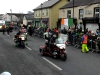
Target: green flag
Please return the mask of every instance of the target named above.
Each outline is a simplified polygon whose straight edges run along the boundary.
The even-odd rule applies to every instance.
[[[68,26],[72,26],[73,24],[73,19],[70,19],[69,17],[68,22]]]

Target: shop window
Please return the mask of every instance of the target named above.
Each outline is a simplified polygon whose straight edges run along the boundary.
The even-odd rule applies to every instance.
[[[71,18],[71,10],[68,10],[67,13],[67,18]]]
[[[83,18],[84,10],[83,9],[79,9],[79,19],[82,19]]]

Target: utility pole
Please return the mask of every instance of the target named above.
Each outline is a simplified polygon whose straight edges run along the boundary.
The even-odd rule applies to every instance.
[[[42,25],[42,6],[43,4],[41,2],[41,27]]]
[[[11,23],[12,21],[12,9],[10,9],[11,13]]]

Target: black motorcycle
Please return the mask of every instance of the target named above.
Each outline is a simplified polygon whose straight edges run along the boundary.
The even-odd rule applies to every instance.
[[[25,43],[25,35],[21,34],[23,35],[19,36],[15,39],[14,40],[14,41],[16,45],[16,47],[20,47],[25,48],[25,45],[28,45],[26,44]]]

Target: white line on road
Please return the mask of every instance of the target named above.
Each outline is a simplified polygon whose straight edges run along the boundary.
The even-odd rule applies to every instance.
[[[25,47],[28,48],[29,50],[33,50],[27,46]]]
[[[50,61],[44,57],[42,57],[42,58],[55,67],[59,70],[63,70],[62,69]]]

